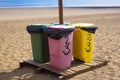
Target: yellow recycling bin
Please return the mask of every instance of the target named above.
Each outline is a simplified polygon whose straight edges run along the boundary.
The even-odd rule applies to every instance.
[[[73,56],[75,60],[80,60],[86,62],[91,62],[92,61],[92,57],[94,44],[94,35],[97,28],[97,26],[96,28],[93,24],[87,23],[78,23],[76,24],[71,24],[71,26],[75,26],[76,28],[76,29],[73,34]]]

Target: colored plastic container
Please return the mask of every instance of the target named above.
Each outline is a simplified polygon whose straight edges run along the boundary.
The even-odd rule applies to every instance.
[[[46,34],[44,34],[43,29],[47,28],[49,24],[35,24],[27,26],[27,30],[31,35],[31,39],[32,49],[33,55],[33,59],[35,62],[44,63],[49,61],[49,51],[48,42],[48,38]]]
[[[73,23],[69,22],[64,22],[64,25],[67,26]],[[59,22],[55,22],[55,23],[52,24],[54,25],[60,25]]]
[[[48,28],[52,31],[49,31],[54,33],[50,34],[52,33],[48,33],[49,37],[48,38],[49,44],[50,58],[50,63],[53,68],[58,69],[65,69],[71,66],[72,56],[72,43],[73,35],[74,27],[72,28],[69,27],[71,26],[59,25],[54,25],[56,26],[51,26]]]
[[[78,23],[76,24],[71,24],[71,26],[75,26],[76,28],[76,29],[73,34],[73,56],[75,60],[80,60],[86,62],[91,62],[92,61],[92,57],[94,48],[94,35],[97,28],[97,26],[96,28],[93,24],[87,23]]]

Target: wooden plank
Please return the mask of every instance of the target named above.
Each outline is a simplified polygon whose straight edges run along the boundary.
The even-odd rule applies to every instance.
[[[33,66],[39,68],[40,68],[41,65],[45,64],[49,64],[49,62],[47,63],[40,63],[36,62],[31,59],[26,61],[25,61],[21,63],[20,64],[20,68],[21,68],[25,66]]]
[[[107,62],[105,61],[97,61],[95,60],[90,63],[85,63],[78,61],[72,61],[72,63],[71,67],[63,70],[59,70],[55,69],[54,68],[49,65],[51,64],[45,64],[40,67],[42,68],[53,73],[55,73],[67,78],[68,77],[69,77],[79,74],[92,70],[103,66],[107,65]]]
[[[39,67],[41,66],[41,64],[32,60],[28,60],[24,62],[28,63]]]
[[[93,60],[93,61],[89,63],[85,63],[80,61],[72,61],[71,66],[72,67],[62,70],[58,70],[52,67],[49,62],[47,63],[43,63],[41,64],[36,62],[32,60],[29,60],[25,61],[19,65],[23,67],[24,66],[32,66],[37,67],[38,71],[40,70],[40,72],[44,72],[45,71],[53,73],[59,75],[60,78],[69,78],[74,76],[78,74],[84,73],[85,72],[90,71],[97,68],[107,65],[107,63],[110,61],[106,60],[101,60],[103,61],[99,60]]]

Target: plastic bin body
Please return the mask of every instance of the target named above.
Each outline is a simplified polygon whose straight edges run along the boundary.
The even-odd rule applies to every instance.
[[[51,37],[48,38],[49,42],[49,46],[50,56],[50,62],[51,66],[55,68],[56,69],[65,69],[71,66],[72,56],[72,45],[73,33],[72,31],[69,35],[65,36],[58,40],[50,38]]]
[[[48,38],[46,34],[35,33],[31,33],[31,40],[32,46],[33,56],[33,60],[40,63],[48,62],[49,60],[49,53],[48,42]]]
[[[73,25],[76,26],[76,29],[73,34],[73,56],[75,60],[80,60],[86,62],[91,62],[92,61],[92,57],[94,49],[94,33],[92,33],[95,32],[95,28],[93,24],[81,23],[82,24],[78,23],[80,24],[72,24],[73,27]],[[93,32],[89,32],[89,31],[83,29],[85,28],[87,27],[87,29],[90,29],[91,27],[91,31],[93,27],[94,31],[93,29]]]
[[[71,66],[72,56],[72,37],[73,33],[70,33],[66,38],[64,37],[59,40],[57,40],[49,38],[49,42],[50,56],[51,65],[55,68],[58,69],[63,69],[67,68]],[[69,42],[70,42],[68,47],[70,48],[68,49],[67,50],[65,46],[67,46],[66,41],[67,41],[67,37],[69,37],[68,43]],[[70,51],[68,54],[67,53],[69,51]],[[63,52],[67,52],[65,53]]]
[[[36,62],[42,63],[49,62],[49,52],[48,39],[47,35],[43,33],[35,32],[36,31],[30,33],[31,37],[32,53],[33,53],[33,60]],[[41,27],[46,27],[46,25],[44,26],[44,24],[38,24],[34,25],[36,24],[32,25],[33,28],[35,28],[39,27],[40,29],[41,25],[43,26]]]

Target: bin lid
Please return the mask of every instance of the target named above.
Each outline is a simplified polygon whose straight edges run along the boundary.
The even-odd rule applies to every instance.
[[[64,22],[64,26],[65,24],[66,26],[72,24],[72,22]],[[54,22],[56,23],[52,23],[55,25],[59,25],[59,22]]]
[[[90,33],[95,33],[95,32],[97,28],[97,27],[93,25],[95,24],[89,23],[77,23],[75,24],[71,24],[71,26],[76,26],[74,27],[79,28],[86,31]]]
[[[29,33],[43,33],[44,28],[46,28],[51,24],[30,24],[32,25],[28,25],[26,29]]]
[[[49,26],[49,27],[44,29],[44,31],[50,38],[58,40],[65,36],[69,35],[70,33],[74,31],[74,26],[70,27],[72,26],[59,25],[55,25],[53,26]]]
[[[72,26],[75,26],[77,28],[87,27],[85,28],[89,27],[87,28],[94,27],[95,27],[94,24],[90,23],[77,23],[73,24],[69,24]]]
[[[61,25],[52,25],[54,26],[49,26],[49,28],[60,30],[63,29],[68,29],[75,28],[75,26],[71,26]]]
[[[28,26],[37,27],[47,27],[51,24],[32,24]]]

